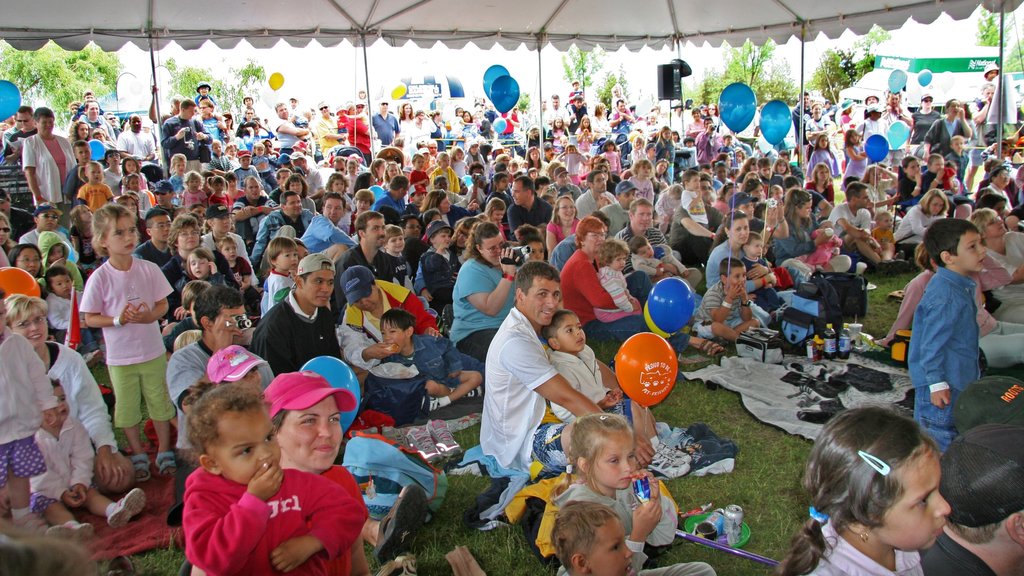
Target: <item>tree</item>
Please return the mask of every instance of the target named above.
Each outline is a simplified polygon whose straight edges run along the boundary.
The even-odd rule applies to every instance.
[[[813,90],[820,92],[824,97],[833,102],[838,102],[840,92],[856,83],[866,74],[874,69],[875,53],[876,47],[890,39],[889,33],[876,25],[866,34],[855,42],[850,49],[828,49],[823,53],[818,66],[813,73],[808,86]]]
[[[621,65],[616,73],[609,73],[604,76],[602,81],[598,85],[596,93],[600,102],[604,103],[609,110],[613,108],[613,91],[616,85],[620,86],[621,93],[628,99],[628,83],[626,73]]]
[[[242,109],[243,101],[244,96],[251,96],[255,99],[259,99],[258,90],[267,78],[266,70],[252,59],[248,60],[245,65],[239,68],[232,67],[220,78],[214,76],[208,69],[180,65],[172,58],[165,63],[171,78],[171,86],[174,93],[186,97],[193,97],[196,93],[196,86],[201,82],[207,82],[212,86],[211,93],[216,101],[218,109],[222,111]]]
[[[102,96],[114,91],[117,79],[122,67],[118,54],[111,52],[105,52],[92,44],[77,52],[66,51],[51,41],[36,51],[19,51],[4,43],[0,42],[0,77],[9,80],[19,87],[25,103],[36,101],[45,103],[63,123],[70,119],[69,105],[74,102],[81,102],[84,91],[91,90],[96,96]]]
[[[979,46],[986,46],[993,47],[999,45],[999,16],[980,6],[976,35],[976,39]]]
[[[589,52],[581,51],[577,46],[573,46],[561,57],[565,80],[570,83],[574,81],[581,81],[581,88],[585,90],[589,86],[595,86],[594,77],[603,68],[605,52],[598,46]]]
[[[792,102],[795,98],[798,90],[792,79],[788,63],[775,55],[775,43],[770,40],[758,47],[748,40],[739,48],[730,48],[726,50],[724,71],[712,70],[707,73],[695,89],[686,91],[688,96],[699,102],[717,102],[722,90],[728,85],[735,82],[741,82],[751,86],[760,103],[775,99]]]

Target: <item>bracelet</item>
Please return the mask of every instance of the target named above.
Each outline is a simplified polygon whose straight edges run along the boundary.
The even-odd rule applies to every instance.
[[[515,280],[515,276],[510,274],[504,274],[502,279],[509,280],[510,282],[514,282]]]
[[[732,307],[731,303],[730,303],[726,301],[722,301],[724,302],[720,305],[723,307],[728,308],[726,309],[731,309]]]
[[[112,317],[113,326],[118,327],[122,326],[120,315],[119,315]]]

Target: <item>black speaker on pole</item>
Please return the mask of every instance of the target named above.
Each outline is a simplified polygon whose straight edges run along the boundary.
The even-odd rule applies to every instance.
[[[682,94],[681,85],[681,80],[692,75],[692,69],[686,62],[680,59],[675,59],[671,63],[658,66],[658,96],[659,100],[676,100],[681,99]]]

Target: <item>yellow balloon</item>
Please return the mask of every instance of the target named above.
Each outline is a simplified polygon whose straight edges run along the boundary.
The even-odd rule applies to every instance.
[[[276,72],[271,74],[268,80],[268,83],[271,89],[276,91],[282,87],[284,83],[284,77],[280,72]]]
[[[650,316],[647,304],[645,302],[643,313],[646,323],[651,332],[663,338],[669,338],[670,334],[662,330],[658,327]]]
[[[394,101],[400,99],[406,95],[408,90],[406,84],[402,83],[395,86],[391,92],[391,97]]]

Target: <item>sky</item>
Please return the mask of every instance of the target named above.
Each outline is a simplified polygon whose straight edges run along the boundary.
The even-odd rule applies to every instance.
[[[282,100],[295,96],[306,106],[324,100],[335,106],[356,98],[357,90],[366,86],[362,51],[346,43],[327,49],[314,42],[303,48],[295,48],[283,42],[271,49],[256,49],[243,42],[233,49],[223,50],[210,43],[197,50],[186,51],[174,45],[157,53],[158,64],[173,57],[177,63],[208,68],[215,74],[224,74],[231,65],[237,67],[252,59],[264,66],[267,73],[280,72],[285,78],[284,85],[276,95],[264,88],[264,100]],[[371,97],[387,96],[403,76],[429,74],[459,76],[469,96],[483,96],[482,79],[484,70],[495,63],[505,66],[520,85],[520,89],[536,98],[539,79],[545,99],[555,93],[566,95],[570,87],[564,78],[560,53],[553,48],[543,50],[541,56],[543,76],[538,75],[538,53],[524,47],[511,51],[498,47],[484,51],[472,45],[454,51],[439,45],[425,50],[412,44],[393,48],[380,41],[368,49]],[[674,49],[655,50],[646,48],[636,52],[622,50],[606,53],[604,71],[616,70],[621,66],[629,75],[629,98],[641,109],[648,109],[657,95],[656,67],[677,57]],[[978,17],[977,13],[962,21],[955,21],[944,14],[931,24],[925,25],[910,20],[900,29],[891,31],[893,44],[909,47],[927,45],[939,38],[950,39],[967,47],[975,43]],[[149,53],[129,44],[118,52],[127,73],[119,83],[119,93],[137,93],[136,98],[146,98],[146,91],[133,82],[150,83]],[[695,71],[689,83],[696,84],[707,69],[722,68],[723,48],[684,46],[680,55]],[[829,48],[850,46],[859,37],[848,32],[836,39],[818,38],[805,44],[805,78],[809,79],[823,52]],[[793,78],[798,81],[800,67],[800,42],[795,38],[777,48],[777,53],[788,61]],[[165,74],[158,67],[158,77]]]

